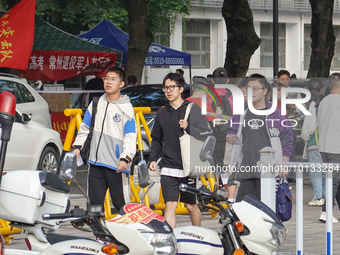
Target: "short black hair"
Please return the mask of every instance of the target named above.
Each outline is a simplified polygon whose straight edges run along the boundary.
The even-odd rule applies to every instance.
[[[281,76],[285,74],[289,76],[287,77],[290,77],[290,72],[287,70],[281,69],[283,70],[280,70],[277,74],[278,79],[280,76]]]
[[[213,76],[212,78],[215,84],[221,83],[219,84],[225,84],[227,83],[229,78],[228,73],[226,69],[222,67],[219,67],[215,69],[212,75]]]
[[[331,88],[334,88],[339,86],[340,77],[340,73],[338,72],[334,72],[336,73],[332,73],[329,77],[329,84]]]
[[[256,81],[260,82],[263,86],[263,87],[267,89],[266,97],[271,91],[271,87],[269,83],[265,77],[265,76],[262,75],[258,73],[253,73],[255,74],[251,74],[248,79],[247,86],[250,80],[251,81]]]
[[[177,73],[173,73],[171,72],[167,74],[164,78],[162,84],[164,88],[165,84],[165,82],[167,79],[171,79],[170,80],[175,82],[179,87],[184,87],[185,83],[185,81],[182,75]]]
[[[106,76],[109,72],[114,72],[119,75],[120,81],[125,81],[125,73],[123,69],[119,67],[113,66],[112,66],[108,68],[106,72]]]
[[[184,71],[181,69],[176,69],[176,72],[180,73],[183,77],[184,74]]]
[[[130,75],[127,77],[127,81],[128,85],[135,85],[137,81],[137,77],[134,75]]]

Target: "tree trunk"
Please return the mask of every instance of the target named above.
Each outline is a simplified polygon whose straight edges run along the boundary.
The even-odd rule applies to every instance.
[[[261,41],[255,31],[253,21],[253,16],[247,0],[225,0],[222,9],[222,14],[225,20],[228,38],[227,43],[227,50],[224,67],[228,70],[229,77],[236,78],[244,77],[248,71],[250,58],[259,46]]]
[[[146,0],[128,0],[127,8],[128,10],[129,26],[128,24],[129,29],[130,39],[128,43],[128,51],[126,64],[125,68],[126,76],[130,75],[134,75],[138,78],[138,83],[140,84],[145,61],[148,51],[150,45],[154,39],[153,35],[149,28],[149,19],[147,9],[147,4]]]
[[[329,74],[331,63],[334,53],[335,42],[335,38],[332,21],[333,13],[334,0],[309,0],[312,8],[312,17],[311,26],[312,30],[311,34],[312,44],[311,42],[312,51],[308,73],[307,78],[315,77],[320,78],[327,78]]]

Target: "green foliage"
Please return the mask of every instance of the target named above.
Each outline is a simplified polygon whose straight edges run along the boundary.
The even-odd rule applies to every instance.
[[[54,25],[76,35],[76,30],[88,30],[105,18],[109,19],[123,31],[128,32],[128,13],[127,11],[126,0],[36,0],[36,13],[44,19],[50,22]],[[176,18],[178,14],[189,15],[190,9],[190,0],[146,0],[149,18],[150,28],[151,32],[168,32],[172,33],[175,25]],[[5,0],[0,0],[0,4],[3,8],[1,9],[7,9],[8,5]]]
[[[176,18],[178,14],[189,15],[190,11],[190,0],[147,0],[147,5],[150,25],[150,29],[153,33],[156,32],[166,32],[170,29],[170,33],[172,33],[175,25]]]

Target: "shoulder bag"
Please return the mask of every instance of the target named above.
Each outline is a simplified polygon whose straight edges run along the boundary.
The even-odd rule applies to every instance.
[[[183,128],[184,134],[179,139],[180,143],[182,162],[185,177],[186,176],[200,176],[206,173],[211,170],[210,164],[208,161],[202,162],[200,158],[200,154],[204,141],[199,140],[189,135]],[[187,120],[192,107],[193,103],[189,103],[186,109],[184,120]]]
[[[95,118],[97,110],[97,106],[99,99],[99,97],[95,97],[93,98],[92,109],[91,124],[90,131],[81,150],[80,149],[80,154],[85,165],[86,164],[87,164],[89,158],[91,142],[92,138],[94,125],[95,121]]]
[[[291,192],[289,188],[288,182],[287,182],[285,177],[281,177],[279,180],[279,183],[277,187],[276,196],[276,213],[281,220],[282,222],[287,221],[292,217],[292,202],[293,198]]]

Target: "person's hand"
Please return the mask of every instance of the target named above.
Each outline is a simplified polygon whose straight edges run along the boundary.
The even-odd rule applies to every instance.
[[[77,155],[77,161],[79,159],[80,151],[80,149],[75,149],[71,152]]]
[[[222,115],[222,109],[219,105],[218,107],[217,105],[215,113],[219,115]]]
[[[149,170],[154,171],[156,170],[156,163],[157,162],[153,161],[149,164]]]
[[[289,168],[287,167],[281,167],[278,174],[279,177],[287,177],[289,173]]]
[[[118,173],[127,169],[127,163],[123,161],[119,161],[116,173]]]
[[[187,120],[181,119],[180,121],[179,119],[179,124],[180,128],[186,129],[188,125],[188,124]]]
[[[234,135],[228,134],[226,137],[226,139],[229,144],[233,144],[236,140],[236,136]]]

